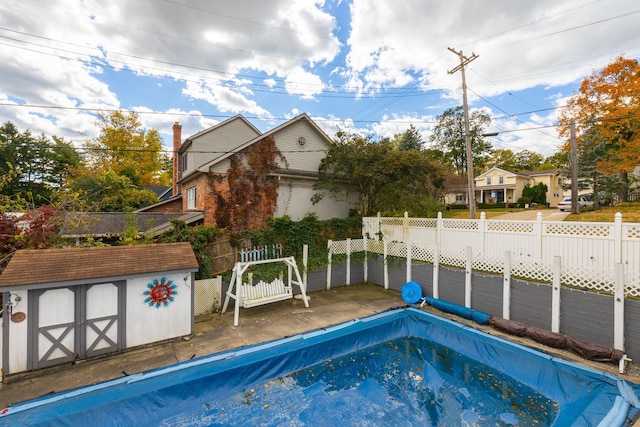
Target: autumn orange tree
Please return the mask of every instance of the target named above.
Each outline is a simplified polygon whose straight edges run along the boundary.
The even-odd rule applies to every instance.
[[[93,173],[102,174],[108,171],[114,171],[119,175],[128,176],[134,185],[140,186],[163,185],[170,185],[171,171],[166,168],[170,163],[162,149],[162,140],[157,129],[145,130],[142,126],[137,113],[118,110],[107,114],[100,114],[100,135],[94,140],[86,141],[85,146],[89,155],[89,166]]]
[[[622,201],[627,200],[628,175],[636,166],[640,165],[640,66],[637,60],[619,57],[601,70],[596,70],[583,81],[578,92],[570,98],[566,105],[561,111],[559,122],[559,132],[562,137],[568,140],[570,136],[571,123],[575,123],[576,137],[578,152],[584,158],[593,158],[595,168],[607,176],[616,175],[622,185],[620,193]],[[563,149],[569,151],[569,141]]]

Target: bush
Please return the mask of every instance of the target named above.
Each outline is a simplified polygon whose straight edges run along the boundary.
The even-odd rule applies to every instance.
[[[467,209],[467,206],[464,204],[451,204],[447,205],[447,207],[448,210],[455,210],[457,209],[462,210]]]
[[[531,205],[532,200],[528,197],[520,197],[517,202],[520,207],[524,207],[526,205]]]
[[[477,205],[478,209],[502,209],[506,207],[506,204],[502,202],[498,203],[491,203],[493,204],[487,203],[480,203]]]

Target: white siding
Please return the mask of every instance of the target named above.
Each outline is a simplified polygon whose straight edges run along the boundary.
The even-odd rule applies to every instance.
[[[147,277],[128,279],[126,286],[127,303],[126,312],[126,344],[127,348],[178,337],[191,334],[192,314],[191,288],[185,284],[184,276],[188,278],[188,283],[192,286],[190,273],[177,273],[166,275],[158,274],[153,277]],[[174,301],[167,306],[153,307],[144,302],[145,298],[144,292],[148,289],[147,284],[155,278],[159,280],[163,277],[177,285],[177,294]]]
[[[214,159],[219,157],[258,136],[258,132],[241,119],[237,119],[203,134],[193,140],[186,153],[188,158],[187,163],[188,169],[183,171],[183,175],[205,164]]]
[[[28,330],[27,326],[29,322],[29,318],[30,314],[28,310],[28,291],[11,291],[13,305],[13,312],[24,312],[27,316],[25,321],[19,323],[11,322],[6,314],[3,321],[9,322],[9,372],[4,374],[20,372],[27,370],[27,352]],[[22,298],[20,302],[16,303],[16,297]]]
[[[321,160],[325,157],[325,153],[328,148],[325,140],[307,120],[299,120],[275,133],[274,136],[277,146],[286,159],[286,164],[280,160],[278,166],[284,169],[290,169],[317,173]],[[305,137],[305,143],[302,147],[298,142],[300,137]]]
[[[283,178],[280,181],[278,191],[278,199],[275,213],[275,217],[281,217],[287,214],[293,221],[300,221],[306,214],[311,212],[316,214],[320,220],[346,217],[351,207],[350,204],[344,201],[337,201],[332,198],[327,196],[314,206],[310,200],[314,193],[313,186],[315,181],[309,180],[297,180],[293,181],[289,179]]]

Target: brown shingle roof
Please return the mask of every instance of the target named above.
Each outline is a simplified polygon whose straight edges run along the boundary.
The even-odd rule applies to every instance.
[[[185,243],[171,243],[142,245],[34,250],[20,250],[15,253],[0,277],[0,288],[9,286],[30,285],[49,283],[70,282],[103,278],[110,278],[139,275],[149,273],[158,273],[179,270],[198,270],[198,264],[190,244]]]

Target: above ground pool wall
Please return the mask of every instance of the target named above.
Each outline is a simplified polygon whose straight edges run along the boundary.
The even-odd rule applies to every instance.
[[[560,298],[561,310],[560,333],[579,339],[613,348],[614,315],[612,296],[566,288],[562,288]],[[550,285],[511,279],[510,319],[547,330],[551,330],[551,316],[552,294]],[[503,299],[502,288],[503,280],[501,276],[472,273],[471,308],[494,316],[503,317],[502,303]],[[439,272],[439,299],[463,306],[465,305],[465,270],[440,266]],[[640,332],[637,328],[628,326],[640,323],[640,301],[627,299],[625,303],[625,353],[632,359],[640,360]],[[411,269],[411,280],[420,283],[424,295],[433,297],[433,264],[413,263]],[[406,282],[406,265],[401,263],[389,263],[388,268],[389,287],[400,291]],[[383,258],[378,256],[368,258],[368,282],[384,286],[384,271]]]

